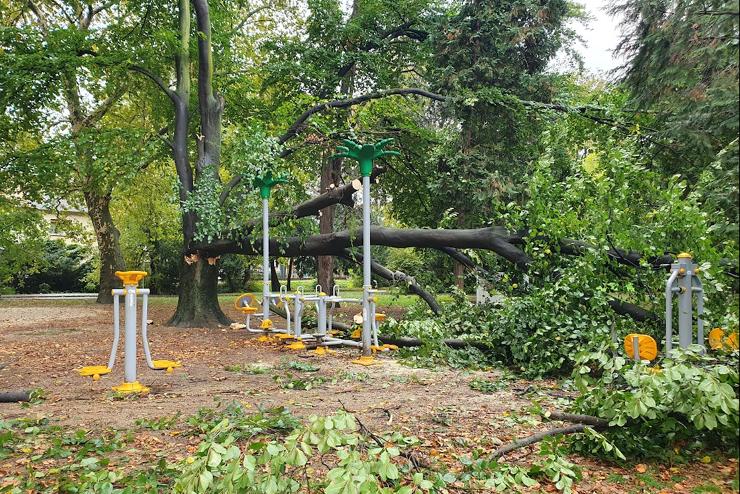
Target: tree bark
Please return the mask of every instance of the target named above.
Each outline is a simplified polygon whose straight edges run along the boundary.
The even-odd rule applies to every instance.
[[[323,192],[328,192],[338,187],[340,178],[341,170],[341,160],[329,157],[325,162],[321,170],[320,189]],[[331,293],[335,282],[334,277],[334,256],[317,256],[317,281],[325,292]],[[331,204],[320,210],[319,225],[319,230],[321,234],[331,234],[334,229],[335,204]]]
[[[278,276],[277,267],[277,259],[272,259],[270,263],[271,279],[270,278],[271,284],[271,290],[274,292],[280,292],[280,281]]]
[[[91,191],[85,191],[84,196],[89,216],[91,220],[96,237],[100,260],[99,279],[99,286],[97,302],[109,304],[114,301],[110,290],[120,287],[120,282],[114,272],[126,269],[120,247],[119,240],[120,234],[113,222],[109,207],[111,198],[110,193],[102,194]]]
[[[464,270],[465,266],[461,263],[455,260],[453,263],[453,268],[455,283],[457,289],[463,291],[464,289]]]
[[[221,310],[218,300],[218,266],[209,264],[204,258],[190,264],[183,259],[180,271],[180,281],[178,303],[175,313],[168,323],[169,325],[188,328],[193,327],[214,327],[220,325],[228,325],[231,321]]]
[[[292,290],[291,286],[291,282],[292,278],[294,262],[294,258],[290,257],[289,260],[287,275],[286,286],[287,291],[289,292]]]

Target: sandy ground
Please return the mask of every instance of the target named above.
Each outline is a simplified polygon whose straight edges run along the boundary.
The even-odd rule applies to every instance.
[[[287,406],[298,417],[331,413],[343,407],[357,415],[372,431],[398,430],[421,438],[428,454],[445,458],[474,447],[488,449],[549,426],[527,412],[534,402],[553,408],[563,393],[555,382],[514,380],[495,394],[483,394],[471,389],[468,383],[476,376],[496,379],[500,372],[470,372],[446,369],[432,370],[410,368],[395,362],[392,355],[382,355],[379,366],[365,367],[350,364],[359,351],[346,349],[322,358],[310,352],[292,352],[277,345],[260,344],[253,335],[226,327],[211,329],[180,329],[163,325],[175,307],[150,304],[150,339],[154,358],[180,360],[184,365],[170,374],[147,369],[140,349],[138,380],[152,389],[147,396],[134,399],[117,399],[110,387],[123,382],[122,345],[115,370],[97,382],[78,376],[77,369],[85,365],[105,365],[112,340],[111,308],[98,306],[92,301],[42,302],[0,301],[0,390],[43,388],[47,399],[27,409],[17,404],[0,404],[0,418],[43,415],[53,417],[60,425],[84,429],[133,428],[137,419],[170,416],[178,412],[185,418],[203,407],[213,407],[216,401],[228,402],[237,400],[251,407]],[[581,459],[586,471],[579,492],[646,492],[629,466],[623,468]],[[708,492],[733,492],[728,487],[737,470],[737,462],[732,459],[722,472],[709,465],[691,465],[690,476],[668,492],[704,492],[689,490],[711,477],[711,483],[721,490]],[[297,378],[322,379],[310,390],[286,389],[282,383]],[[246,366],[258,363],[270,368],[265,373],[255,375],[224,370],[230,366]],[[318,372],[304,373],[284,368],[290,361],[308,362],[319,367]],[[603,483],[611,474],[635,480],[624,485]],[[512,455],[514,460],[525,460],[535,449],[525,448]],[[235,321],[239,315],[230,307],[223,308]]]

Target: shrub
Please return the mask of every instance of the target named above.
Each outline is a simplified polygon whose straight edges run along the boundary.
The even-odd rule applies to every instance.
[[[75,244],[67,244],[60,240],[51,240],[46,242],[38,265],[26,266],[13,278],[13,286],[20,293],[78,292],[85,290],[88,276],[93,269],[91,261],[93,255],[88,247]]]
[[[684,450],[711,448],[722,448],[726,451],[737,451],[738,433],[740,426],[738,392],[738,353],[702,355],[699,346],[683,351],[677,350],[654,366],[634,362],[607,352],[584,353],[580,355],[574,374],[576,384],[581,394],[573,404],[574,411],[607,419],[611,426],[603,435],[627,456],[653,456],[662,457],[671,452],[682,454]],[[591,436],[584,436],[575,446],[583,451],[599,451],[599,446]]]

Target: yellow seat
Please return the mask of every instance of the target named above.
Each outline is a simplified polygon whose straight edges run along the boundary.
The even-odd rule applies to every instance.
[[[638,350],[640,359],[651,361],[655,359],[658,353],[657,348],[657,343],[651,336],[643,334],[630,334],[625,337],[624,344],[624,348],[626,353],[629,358],[634,358],[633,338],[638,337]]]
[[[379,322],[385,321],[387,317],[387,315],[383,313],[376,313],[375,316],[375,320]]]
[[[256,304],[254,295],[250,293],[244,293],[235,299],[234,305],[237,310],[241,310],[245,308],[253,308]]]
[[[244,314],[253,314],[257,313],[258,309],[254,307],[248,306],[244,307],[239,307],[238,310]]]
[[[143,271],[116,271],[115,274],[123,283],[126,286],[131,286],[129,285],[137,286],[139,281],[148,275],[148,273]]]

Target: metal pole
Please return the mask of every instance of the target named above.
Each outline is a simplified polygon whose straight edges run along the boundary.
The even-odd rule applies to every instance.
[[[665,338],[666,354],[670,353],[672,349],[672,329],[673,307],[673,303],[672,299],[673,295],[673,285],[678,274],[678,270],[672,272],[666,284],[665,295],[665,300],[666,306],[665,315],[666,333]]]
[[[363,318],[362,341],[362,350],[363,356],[371,356],[371,334],[372,326],[370,306],[371,273],[371,269],[370,214],[370,176],[363,176],[363,301]]]
[[[137,353],[136,316],[137,312],[136,301],[136,285],[126,285],[125,304],[125,344],[124,349],[125,355],[124,380],[127,384],[136,382],[136,361]]]
[[[114,336],[111,353],[107,368],[112,369],[115,363],[117,351],[119,343],[120,335],[120,295],[114,291],[113,296],[113,308],[114,330]]]
[[[270,280],[269,257],[269,199],[263,197],[263,281],[263,321],[269,320],[270,316]]]
[[[148,339],[148,325],[147,321],[148,317],[148,299],[149,289],[143,289],[139,291],[142,295],[142,303],[141,326],[141,335],[143,350],[144,348],[145,359],[149,368],[156,369],[151,355]]]
[[[692,342],[693,336],[692,325],[692,304],[693,298],[691,278],[692,278],[691,265],[691,259],[679,259],[679,273],[678,284],[679,288],[678,297],[678,316],[679,338],[679,344],[682,349],[687,348]]]
[[[639,337],[634,335],[633,340],[633,357],[636,362],[640,362],[641,361],[639,349]]]
[[[704,309],[704,293],[701,281],[697,276],[693,276],[693,282],[696,286],[692,287],[697,299],[696,303],[697,309],[697,344],[704,346],[704,321],[703,317]]]

